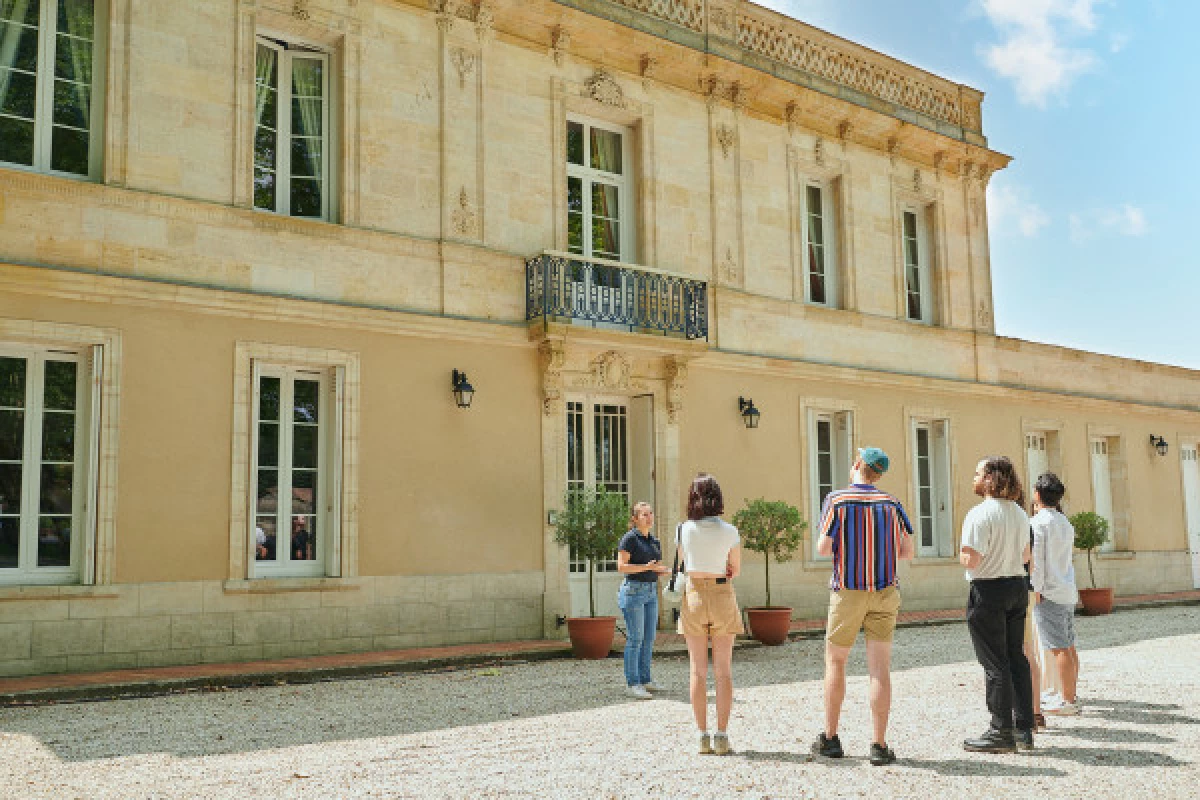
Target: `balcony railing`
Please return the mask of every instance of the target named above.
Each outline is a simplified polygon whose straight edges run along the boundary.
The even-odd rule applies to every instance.
[[[705,282],[659,272],[592,260],[561,253],[546,253],[526,260],[527,320],[587,325],[591,327],[677,337],[693,340],[708,339],[707,286]]]

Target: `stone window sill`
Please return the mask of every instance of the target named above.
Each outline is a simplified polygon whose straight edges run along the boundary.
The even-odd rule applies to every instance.
[[[246,580],[228,580],[223,583],[224,594],[273,594],[293,592],[326,592],[357,591],[362,588],[362,581],[352,578],[323,577],[325,578],[269,578]]]
[[[0,586],[0,602],[27,601],[39,601],[59,599],[93,598],[100,599],[108,598],[117,599],[123,595],[117,588],[111,585],[79,585],[40,585]]]

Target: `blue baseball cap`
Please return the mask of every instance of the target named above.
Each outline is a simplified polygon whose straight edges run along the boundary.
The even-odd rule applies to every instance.
[[[865,464],[870,467],[881,475],[886,473],[889,469],[890,461],[889,457],[882,449],[875,447],[858,448],[858,457]]]

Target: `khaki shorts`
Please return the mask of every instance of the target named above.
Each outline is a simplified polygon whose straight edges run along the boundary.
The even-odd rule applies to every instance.
[[[847,589],[831,592],[827,629],[827,638],[830,643],[843,647],[852,647],[860,629],[865,629],[866,640],[892,641],[900,604],[900,594],[895,585],[879,591],[851,590]]]
[[[745,633],[735,593],[731,580],[718,584],[716,578],[694,578],[689,576],[686,581],[677,632],[684,635],[703,635],[710,636]]]

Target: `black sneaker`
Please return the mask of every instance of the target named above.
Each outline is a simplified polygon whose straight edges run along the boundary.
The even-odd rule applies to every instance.
[[[1034,736],[1032,730],[1017,730],[1015,734],[1015,743],[1017,751],[1026,752],[1030,752],[1034,750]]]
[[[990,728],[978,738],[964,740],[963,746],[965,750],[972,752],[991,753],[1001,754],[1006,753],[1015,753],[1017,748],[1013,729],[996,730],[998,729]]]
[[[830,758],[842,758],[844,753],[840,739],[837,734],[828,739],[822,731],[813,744],[811,750],[814,755],[822,756]]]
[[[885,745],[876,743],[871,743],[869,759],[871,764],[877,766],[887,765],[896,762],[896,756],[893,750]]]

